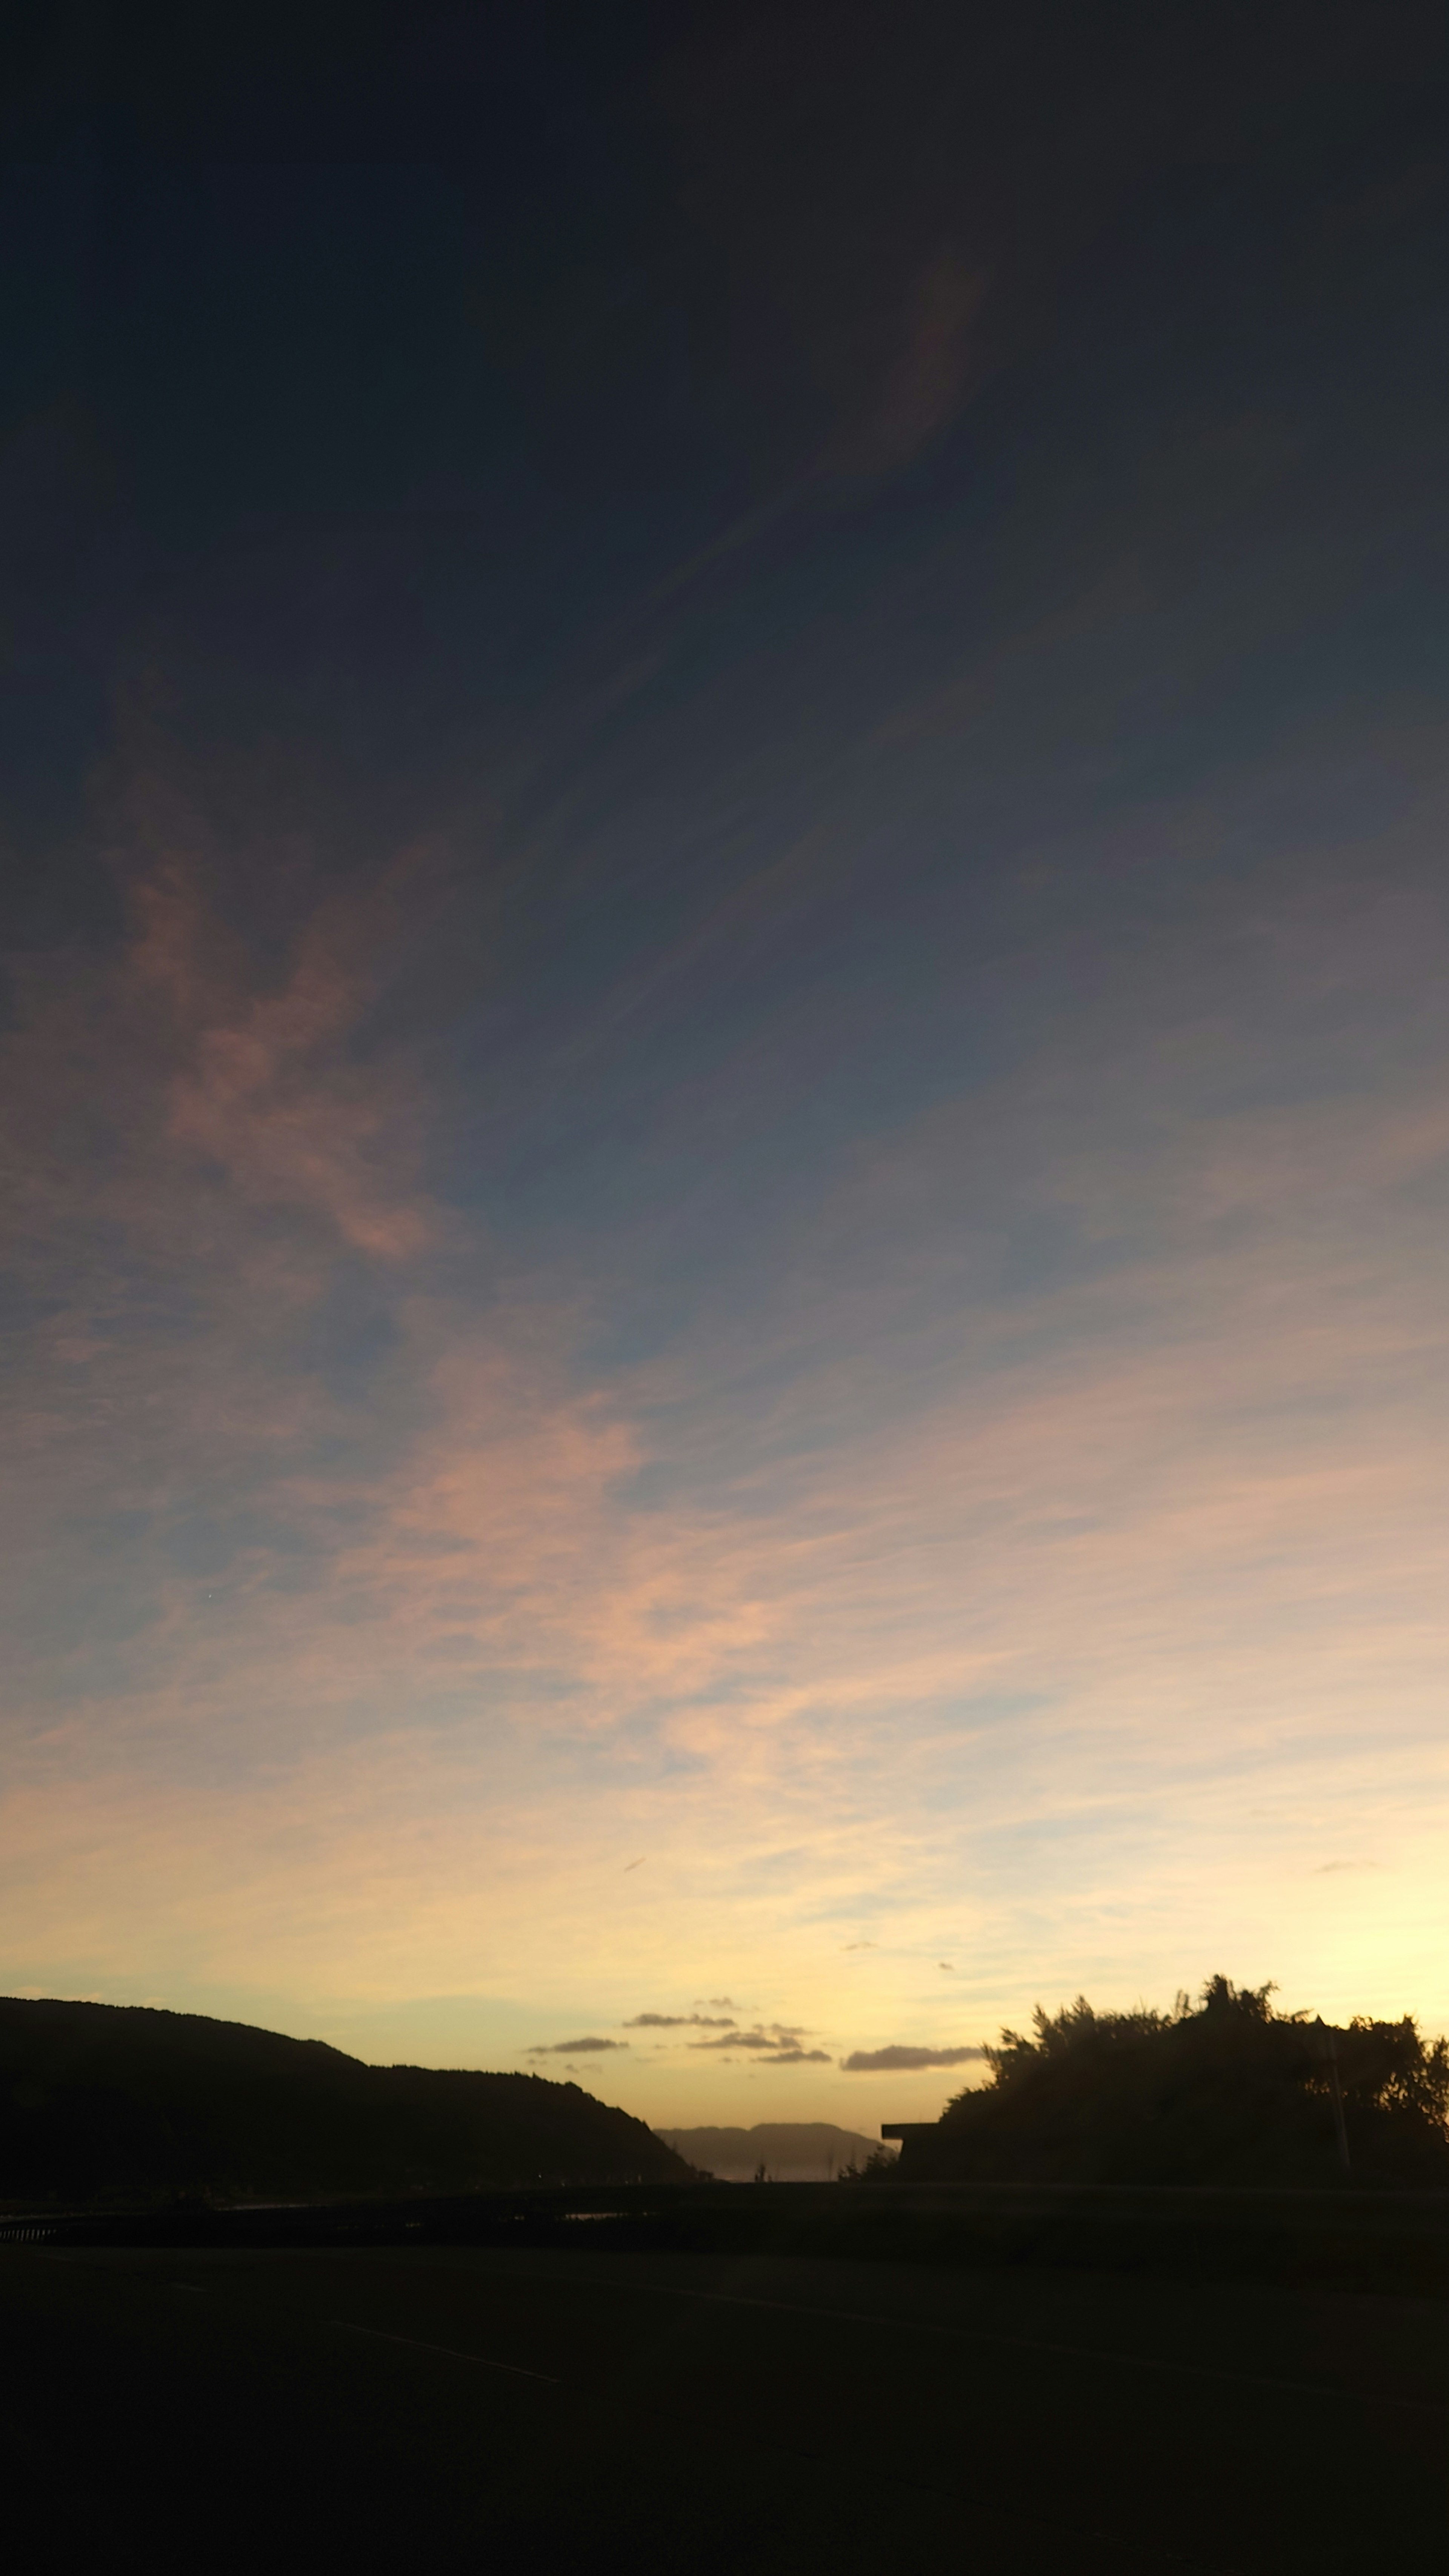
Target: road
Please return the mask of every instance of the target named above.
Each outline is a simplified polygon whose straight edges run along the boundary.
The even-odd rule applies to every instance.
[[[1381,2568],[1443,2576],[1449,2481],[1449,2303],[1023,2271],[976,2272],[888,2263],[597,2252],[578,2250],[213,2251],[0,2250],[0,2308],[8,2381],[1,2439],[9,2529],[28,2528],[27,2566],[425,2568],[434,2565],[551,2571],[875,2571],[895,2563],[1076,2576],[1328,2576]]]

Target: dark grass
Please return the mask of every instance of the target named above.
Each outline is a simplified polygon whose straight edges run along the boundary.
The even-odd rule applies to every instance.
[[[1049,2184],[911,2184],[619,2185],[297,2203],[278,2207],[225,2207],[196,2198],[126,2210],[33,2211],[0,2218],[0,2241],[233,2248],[417,2244],[544,2248],[660,2252],[739,2258],[768,2254],[996,2267],[1082,2268],[1215,2281],[1229,2279],[1449,2297],[1449,2193],[1441,2191]]]
[[[1449,2444],[1449,2304],[1432,2299],[1044,2267],[605,2246],[557,2245],[14,2247],[0,2253],[0,2318],[10,2377],[4,2420],[9,2521],[32,2565],[470,2567],[537,2569],[872,2570],[899,2560],[1005,2570],[1215,2571],[1215,2576],[1442,2568]]]

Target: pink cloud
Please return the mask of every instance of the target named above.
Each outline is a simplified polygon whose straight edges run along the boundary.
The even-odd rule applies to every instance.
[[[416,1100],[395,1069],[352,1063],[346,1045],[375,989],[382,948],[417,867],[404,865],[362,900],[322,905],[304,925],[276,989],[260,994],[248,988],[240,959],[223,954],[193,867],[174,859],[150,871],[135,891],[139,935],[123,970],[139,991],[160,990],[170,1003],[179,1056],[168,1082],[168,1133],[176,1143],[211,1157],[245,1199],[294,1207],[323,1217],[354,1248],[387,1259],[406,1258],[427,1246],[433,1225],[416,1191],[399,1192],[408,1120],[416,1116]]]
[[[348,1055],[375,976],[376,933],[317,913],[263,989],[222,945],[185,873],[150,896],[138,959],[53,993],[39,976],[9,1057],[26,1109],[14,1136],[34,1261],[57,1283],[12,1437],[11,1557],[39,1587],[72,1545],[85,1606],[128,1540],[72,1534],[100,1509],[185,1539],[219,1494],[248,1504],[223,1587],[138,1538],[134,1588],[152,1622],[113,1670],[84,1666],[70,1606],[33,1666],[9,1673],[29,1733],[10,1762],[6,1874],[15,1956],[179,1953],[400,1993],[486,1979],[502,1992],[560,1991],[582,1956],[608,1961],[620,2001],[727,1979],[775,2010],[783,1988],[823,2036],[839,2028],[824,1966],[864,1918],[892,1936],[840,1974],[882,1976],[904,1937],[959,1960],[948,2045],[987,1975],[1027,1976],[1037,1905],[1073,1940],[1111,1943],[1114,1905],[1160,1932],[1228,1901],[1269,1929],[1290,1845],[1294,1886],[1370,1910],[1383,1956],[1411,1883],[1433,1946],[1432,1828],[1442,1815],[1442,1221],[1429,1187],[1447,1143],[1436,1065],[1352,1099],[1223,1109],[1213,1087],[1241,1050],[1210,1027],[1182,1042],[1167,1103],[1143,1089],[1152,1031],[1103,1060],[1077,1041],[838,1166],[780,1255],[806,1313],[701,1311],[669,1356],[603,1381],[581,1365],[586,1282],[560,1277],[468,1298],[425,1254],[443,1238],[417,1183],[411,1076]],[[291,1356],[291,1325],[323,1297],[339,1249],[378,1249],[391,1341],[360,1395]],[[992,1240],[1022,1195],[1113,1256],[1006,1296],[993,1285]],[[1308,1885],[1325,1848],[1407,1848],[1414,1867]],[[1289,1822],[1260,1865],[1240,1813],[1249,1770]],[[1023,1896],[997,1856],[1050,1826],[1055,1855]],[[673,1471],[668,1507],[637,1501],[639,1468]],[[859,2029],[918,2028],[884,1991]],[[96,1143],[80,1112],[103,1096],[112,1128]],[[605,2012],[561,1991],[565,2029]],[[618,1849],[650,1851],[649,1870],[622,1875]]]

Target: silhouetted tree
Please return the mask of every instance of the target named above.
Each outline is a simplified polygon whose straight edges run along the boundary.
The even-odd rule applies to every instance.
[[[1030,2036],[1007,2028],[987,2055],[988,2082],[954,2097],[936,2128],[909,2140],[895,2169],[904,2180],[938,2178],[1167,2183],[1331,2184],[1344,2179],[1333,2085],[1336,2073],[1354,2177],[1367,2181],[1449,2185],[1449,2049],[1443,2039],[1427,2045],[1411,2015],[1390,2023],[1361,2017],[1331,2034],[1305,2012],[1276,2013],[1272,1986],[1238,1987],[1221,1974],[1209,1979],[1195,2005],[1181,1993],[1172,2011],[1099,2012],[1082,1996],[1052,2015],[1037,2007]]]

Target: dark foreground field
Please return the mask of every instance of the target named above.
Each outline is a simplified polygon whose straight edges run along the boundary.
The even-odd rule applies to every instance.
[[[1444,2569],[1449,2488],[1449,2302],[1379,2294],[782,2256],[440,2247],[193,2249],[13,2245],[0,2250],[0,2321],[8,2380],[2,2426],[6,2519],[17,2566],[596,2569],[735,2571],[951,2568],[1079,2575]]]

